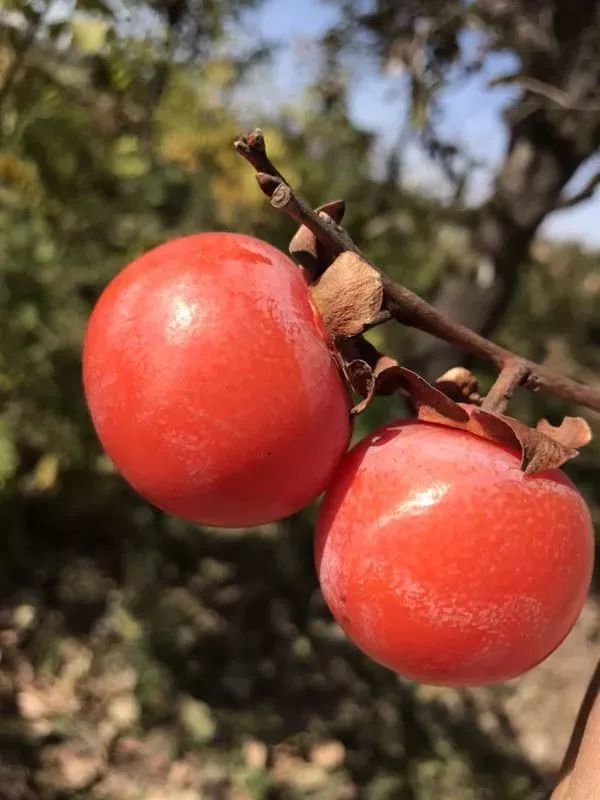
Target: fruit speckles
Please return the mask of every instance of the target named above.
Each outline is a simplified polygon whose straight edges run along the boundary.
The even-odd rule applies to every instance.
[[[342,461],[320,511],[315,548],[316,561],[324,597],[346,634],[372,658],[408,677],[431,683],[454,685],[478,685],[508,679],[535,665],[559,645],[578,615],[589,587],[593,554],[592,526],[585,504],[569,480],[559,470],[526,477],[519,469],[518,453],[464,432],[418,422],[406,422],[385,428],[358,444]]]

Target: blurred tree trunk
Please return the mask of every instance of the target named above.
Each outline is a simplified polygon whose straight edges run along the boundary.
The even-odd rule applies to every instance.
[[[530,102],[525,98],[510,110],[510,139],[505,159],[497,178],[493,195],[481,209],[473,236],[474,258],[463,274],[450,275],[440,287],[433,303],[451,317],[487,335],[497,326],[517,288],[521,269],[525,268],[530,246],[541,223],[559,204],[563,189],[578,168],[600,144],[600,114],[590,112],[587,116],[560,110],[537,109],[532,112]],[[464,355],[446,343],[423,341],[417,355],[418,368],[431,377],[436,377],[452,366],[464,360]]]
[[[473,252],[462,274],[447,276],[433,302],[451,317],[488,335],[497,326],[517,288],[521,271],[526,265],[531,244],[541,223],[561,202],[563,190],[580,165],[600,147],[600,106],[597,99],[600,82],[600,61],[597,47],[600,28],[600,3],[596,0],[572,4],[565,0],[550,1],[545,9],[523,2],[508,3],[503,0],[482,0],[478,7],[482,19],[507,43],[513,43],[522,64],[518,73],[495,82],[519,85],[524,91],[506,113],[509,137],[506,155],[496,179],[492,197],[480,210],[472,239]],[[416,366],[430,377],[436,377],[452,366],[464,360],[464,355],[447,345],[420,340]]]

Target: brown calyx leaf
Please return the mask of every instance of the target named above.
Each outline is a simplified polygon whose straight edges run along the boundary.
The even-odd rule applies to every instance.
[[[379,352],[376,347],[362,336],[340,342],[339,353],[344,365],[344,372],[348,383],[353,392],[364,399],[351,410],[354,415],[362,413],[368,406],[375,395],[381,395],[390,394],[398,389],[393,382],[388,380],[390,368],[398,366],[397,361]]]
[[[519,450],[521,454],[521,469],[529,475],[557,468],[578,454],[576,448],[588,443],[592,435],[586,422],[577,418],[566,418],[560,426],[554,427],[543,419],[535,429],[513,418],[483,410],[474,405],[459,404],[415,373],[394,363],[392,359],[382,356],[373,369],[364,361],[357,359],[346,366],[353,389],[365,398],[352,411],[357,414],[365,409],[376,394],[384,387],[385,392],[400,391],[410,397],[419,420],[466,431],[485,439]],[[375,372],[381,363],[379,371]]]
[[[292,238],[289,245],[289,252],[292,257],[302,268],[309,283],[313,283],[329,266],[334,261],[334,256],[317,238],[314,233],[302,224]],[[345,203],[342,199],[324,204],[315,210],[324,219],[329,220],[336,224],[341,223],[345,210]]]
[[[408,394],[415,408],[417,417],[422,421],[446,424],[456,428],[468,423],[469,414],[462,406],[456,403],[440,391],[432,386],[424,379],[416,373],[403,367],[398,367],[394,369],[394,374],[389,376],[389,380],[395,379],[400,387]]]
[[[415,374],[402,368],[404,388],[410,383],[409,393],[416,406],[417,416],[421,420],[464,430],[486,439],[521,450],[521,469],[528,474],[532,474],[560,467],[565,462],[577,455],[577,450],[550,437],[543,431],[531,428],[523,423],[505,415],[485,411],[474,406],[459,405]]]
[[[347,380],[354,393],[364,398],[350,410],[352,415],[357,415],[363,412],[370,404],[375,394],[375,378],[372,370],[369,364],[361,359],[356,359],[344,365]]]
[[[590,442],[592,438],[592,433],[589,425],[582,417],[565,417],[559,426],[554,426],[545,419],[540,420],[536,426],[536,430],[567,448],[573,449],[577,449],[584,446]]]
[[[383,298],[382,276],[364,259],[356,253],[346,251],[338,256],[318,280],[311,289],[313,300],[323,319],[325,326],[335,343],[360,334],[370,323],[374,322],[381,309]]]
[[[520,448],[522,456],[520,468],[527,474],[533,474],[557,468],[578,454],[577,450],[567,447],[536,429],[530,427],[519,421],[507,416],[493,413],[474,408],[467,429],[476,434],[493,441]]]
[[[457,402],[465,402],[480,403],[480,398],[477,380],[470,371],[463,367],[455,367],[450,369],[437,379],[434,386],[446,395]]]
[[[388,395],[397,391],[403,387],[396,386],[395,371],[399,366],[397,361],[385,355],[380,354],[378,359],[373,369],[375,380],[375,393],[379,395]]]
[[[483,438],[521,450],[521,469],[528,474],[532,474],[560,467],[563,463],[577,455],[577,451],[550,437],[538,429],[531,428],[523,423],[505,415],[485,411],[474,406],[463,406],[455,403],[414,373],[409,377],[404,369],[405,377],[411,384],[410,394],[417,408],[417,418],[426,421],[468,431]],[[454,407],[452,414],[448,414],[448,402]]]
[[[373,367],[362,359],[356,359],[345,365],[351,388],[365,399],[352,409],[352,413],[358,414],[365,410],[376,395],[384,395],[399,392],[408,396],[417,410],[419,419],[436,422],[441,414],[445,420],[468,421],[468,414],[462,408],[433,387],[417,374],[401,366],[393,359],[379,353]]]

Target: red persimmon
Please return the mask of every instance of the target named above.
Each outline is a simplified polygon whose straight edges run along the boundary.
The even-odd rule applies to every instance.
[[[247,526],[276,520],[299,510],[324,490],[349,441],[349,399],[331,350],[331,343],[311,300],[306,282],[298,268],[280,251],[250,236],[227,233],[206,233],[174,240],[143,255],[118,274],[103,292],[91,316],[85,340],[83,359],[84,388],[93,422],[105,450],[125,479],[145,498],[167,512],[198,523],[228,527]]]
[[[579,614],[590,583],[594,550],[592,524],[585,502],[568,478],[559,469],[529,476],[519,470],[520,454],[466,432],[411,420],[386,427],[366,438],[344,457],[327,492],[319,516],[315,548],[317,568],[324,597],[338,623],[357,646],[376,661],[409,678],[432,684],[463,686],[487,684],[512,678],[539,663],[561,643]]]

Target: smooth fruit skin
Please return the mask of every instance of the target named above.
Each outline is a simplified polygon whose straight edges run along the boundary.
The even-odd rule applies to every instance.
[[[118,274],[103,292],[90,318],[84,345],[83,374],[85,392],[93,422],[105,450],[125,479],[143,496],[161,509],[196,523],[228,527],[250,526],[277,520],[298,511],[324,490],[347,445],[350,432],[349,399],[332,354],[329,339],[313,306],[301,272],[280,250],[249,236],[227,233],[205,233],[174,240],[143,255]]]
[[[388,426],[366,438],[345,456],[326,494],[318,519],[315,552],[322,592],[337,622],[356,645],[373,659],[408,678],[437,685],[462,686],[484,685],[515,677],[540,662],[560,644],[578,617],[590,584],[594,548],[592,524],[585,503],[569,479],[559,469],[529,477],[520,471],[518,454],[463,431],[412,421]]]

